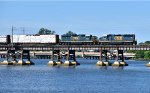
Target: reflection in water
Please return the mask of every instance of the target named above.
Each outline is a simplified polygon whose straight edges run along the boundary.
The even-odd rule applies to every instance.
[[[112,66],[113,69],[118,70],[123,70],[124,68],[124,66]]]
[[[62,66],[58,65],[48,65],[48,67],[60,68]]]
[[[30,68],[32,66],[30,65],[6,65],[6,68],[9,69],[16,69],[20,70]]]
[[[103,70],[107,70],[107,66],[96,66],[97,68]]]
[[[74,68],[78,67],[74,65],[72,66],[62,66],[62,68]]]
[[[76,68],[76,66],[74,65],[70,66],[60,65],[48,65],[48,67],[55,68]]]

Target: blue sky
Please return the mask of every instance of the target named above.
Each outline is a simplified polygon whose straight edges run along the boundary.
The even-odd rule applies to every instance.
[[[103,35],[104,34],[136,34],[136,39],[137,37],[138,42],[143,42],[150,39],[150,2],[148,1],[111,1],[113,0],[107,1],[74,1],[65,1],[61,0],[55,1],[44,1],[40,0],[28,1],[22,0],[24,1],[8,1],[0,0],[0,34],[4,35],[9,34],[11,34],[11,28],[12,24],[16,28],[14,32],[16,34],[23,34],[22,27],[26,28],[25,29],[25,33],[28,34],[33,34],[37,33],[40,28],[42,27],[50,29],[56,31],[57,34],[61,34],[65,33],[70,30],[79,34],[83,33],[97,35],[98,37]]]

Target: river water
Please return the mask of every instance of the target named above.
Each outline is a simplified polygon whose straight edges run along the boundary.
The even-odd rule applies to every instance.
[[[149,61],[138,61],[130,60],[125,61],[130,65],[126,67],[99,67],[95,65],[97,61],[98,60],[87,60],[81,59],[77,61],[82,64],[79,66],[74,66],[68,67],[58,66],[52,67],[47,65],[48,60],[35,60],[34,58],[33,62],[35,62],[35,65],[31,66],[0,66],[0,93],[150,93],[150,68],[143,66]],[[111,61],[109,62],[113,62],[115,61]]]

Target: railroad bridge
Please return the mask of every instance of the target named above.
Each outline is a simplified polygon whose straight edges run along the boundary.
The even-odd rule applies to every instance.
[[[75,51],[84,51],[82,52],[89,50],[94,50],[99,51],[99,59],[97,63],[97,65],[102,66],[110,66],[108,65],[117,66],[127,66],[127,65],[124,59],[124,54],[123,56],[124,51],[129,50],[150,50],[150,45],[0,45],[0,51],[7,51],[7,59],[0,63],[3,64],[34,64],[30,62],[30,54],[29,56],[30,51],[52,51],[51,59],[48,63],[48,64],[53,65],[61,65],[59,64],[68,65],[79,65],[78,61],[77,63],[76,60],[75,55]],[[107,53],[108,51],[112,51],[115,50],[116,52],[116,58],[114,63],[112,64],[110,64],[107,58]],[[16,53],[20,54],[20,59],[17,63],[15,57],[17,56],[13,56],[13,60],[12,62],[8,62],[8,59],[10,55],[16,55]],[[61,59],[60,51],[67,51],[67,57],[65,62],[62,62]],[[28,62],[23,62],[23,56],[26,56],[28,60],[26,61]],[[121,62],[118,61],[118,57],[121,53],[122,59],[121,57]],[[55,62],[53,57],[54,57],[55,54],[57,57],[57,61]],[[102,55],[105,55],[105,61],[102,61]],[[71,63],[70,59],[74,60]]]
[[[36,51],[40,51],[55,50],[69,50],[67,49],[72,50],[150,50],[150,45],[44,45],[46,46],[42,45],[44,46],[40,45],[19,45],[17,46],[13,45],[15,46],[9,45],[0,45],[0,51],[15,50],[25,50]]]

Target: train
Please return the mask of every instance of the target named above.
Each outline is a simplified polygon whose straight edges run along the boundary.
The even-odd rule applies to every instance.
[[[79,34],[80,35],[75,34],[71,35],[73,34],[64,34],[62,35],[61,36],[61,40],[60,44],[67,45],[136,45],[137,43],[137,41],[135,37],[135,34],[111,34],[103,35],[103,36],[99,38],[96,36],[91,35]]]
[[[0,45],[8,45],[13,43],[15,45],[34,45],[32,44],[45,45],[43,44],[48,45],[136,45],[137,43],[136,39],[135,38],[135,34],[108,34],[98,38],[97,36],[82,34],[65,34],[61,35],[61,38],[59,38],[59,35],[39,35],[35,34],[37,35],[12,35],[14,36],[10,35],[0,35]]]

